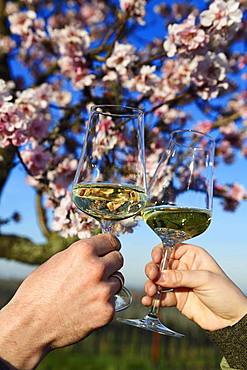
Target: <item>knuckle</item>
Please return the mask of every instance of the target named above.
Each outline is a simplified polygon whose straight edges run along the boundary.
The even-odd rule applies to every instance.
[[[152,262],[150,262],[150,263],[146,265],[145,271],[146,275],[149,279],[155,279],[156,275],[157,277],[158,270],[156,265]]]
[[[82,245],[80,246],[83,248],[81,248],[83,255],[87,256],[91,256],[95,254],[95,249],[93,245],[88,241],[83,241]]]
[[[99,295],[99,299],[103,302],[110,302],[108,301],[112,298],[113,294],[112,294],[110,285],[106,283],[102,283],[100,288]]]
[[[91,261],[91,265],[90,274],[94,277],[96,281],[101,281],[105,273],[106,267],[104,263],[98,259],[97,260],[96,258]]]
[[[155,263],[159,263],[161,261],[163,253],[163,247],[160,245],[158,245],[154,247],[151,254],[152,259]]]
[[[71,252],[72,250],[73,252],[78,250],[78,249],[82,247],[82,243],[83,244],[81,240],[77,241],[70,245],[65,251]]]
[[[145,285],[145,290],[146,294],[150,296],[151,295],[153,295],[153,284],[149,281],[147,281]]]
[[[124,262],[124,259],[121,253],[117,251],[113,251],[115,252],[112,252],[112,255],[113,259],[115,262],[119,267],[119,268],[123,266]]]
[[[107,324],[108,323],[113,319],[115,312],[114,304],[109,302],[104,305],[104,314],[102,319],[103,321],[103,325]]]
[[[65,250],[65,253],[67,253],[67,257],[71,259],[76,261],[80,260],[83,256],[83,251],[84,243],[82,241],[78,241],[68,246],[70,247]]]
[[[153,264],[152,262],[148,262],[150,263],[146,264],[145,269],[145,273],[149,278],[149,274],[151,267]]]
[[[108,303],[103,303],[105,304],[100,303],[99,308],[100,313],[95,317],[95,328],[98,328],[108,324],[113,319],[115,311],[113,303],[112,303],[106,302]]]
[[[100,234],[102,235],[97,236],[102,239],[102,243],[104,243],[108,245],[110,250],[119,250],[121,246],[120,242],[117,238],[117,237],[111,234]]]
[[[180,286],[182,282],[183,277],[182,272],[178,270],[174,270],[172,274],[171,275],[171,279],[172,283],[176,286]]]
[[[119,252],[118,252],[121,268],[124,264],[124,259],[123,255]]]
[[[105,234],[105,236],[107,239],[109,243],[112,248],[113,249],[118,250],[122,247],[121,246],[119,239],[115,236],[111,234]]]
[[[145,283],[144,288],[144,292],[145,290],[146,294],[149,286],[149,281],[148,279]]]
[[[203,272],[204,274],[204,280],[207,285],[209,283],[212,282],[213,276],[214,278],[214,273],[210,271],[207,271],[207,270]]]

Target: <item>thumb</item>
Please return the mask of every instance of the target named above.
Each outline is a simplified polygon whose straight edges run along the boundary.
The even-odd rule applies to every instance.
[[[211,284],[215,274],[209,271],[203,270],[192,270],[194,271],[186,270],[166,270],[161,273],[159,279],[155,283],[163,287],[176,288],[182,287],[191,288],[198,288],[209,283]]]

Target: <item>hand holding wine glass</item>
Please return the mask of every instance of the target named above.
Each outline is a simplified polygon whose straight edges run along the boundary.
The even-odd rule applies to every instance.
[[[147,225],[157,234],[161,240],[163,245],[163,255],[160,264],[160,272],[170,268],[169,262],[174,250],[176,244],[199,235],[205,231],[209,225],[211,220],[212,201],[213,191],[213,173],[214,141],[210,136],[191,130],[179,130],[172,133],[170,142],[167,150],[161,159],[153,177],[148,187],[148,200],[147,205],[142,212],[142,216]],[[155,296],[153,297],[151,311],[142,319],[125,319],[121,320],[127,324],[166,335],[177,337],[184,336],[168,328],[159,320],[158,315],[162,296],[164,292],[162,288],[158,286]],[[166,291],[170,291],[169,286]]]
[[[97,220],[100,224],[103,232],[113,232],[114,223],[127,219],[139,213],[145,205],[146,199],[146,190],[144,160],[144,141],[143,112],[138,109],[123,106],[105,105],[92,107],[84,141],[82,152],[73,187],[73,201],[80,210]],[[128,307],[131,301],[131,296],[129,291],[125,287],[116,297],[116,312]]]
[[[188,244],[179,244],[174,251],[171,265],[172,269],[161,272],[158,267],[162,259],[163,253],[163,247],[159,246],[155,247],[152,252],[152,262],[146,265],[145,271],[149,279],[145,285],[146,296],[142,298],[142,303],[147,306],[150,306],[157,291],[157,284],[164,289],[172,287],[173,291],[163,295],[161,299],[161,307],[176,307],[185,316],[196,323],[203,329],[213,331],[234,325],[247,313],[247,299],[241,291],[224,272],[211,255],[204,249],[194,245]]]

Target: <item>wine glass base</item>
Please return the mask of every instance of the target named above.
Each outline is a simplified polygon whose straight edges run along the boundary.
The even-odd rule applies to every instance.
[[[129,307],[131,305],[132,301],[132,296],[129,290],[125,287],[123,287],[119,293],[114,296],[115,300],[115,311],[118,312],[122,311]]]
[[[133,326],[161,334],[178,338],[181,338],[185,336],[168,328],[157,318],[150,315],[146,315],[143,319],[131,319],[117,318],[117,321]]]

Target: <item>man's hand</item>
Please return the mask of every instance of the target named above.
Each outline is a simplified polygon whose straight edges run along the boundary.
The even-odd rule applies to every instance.
[[[109,323],[114,315],[114,296],[121,288],[119,280],[112,275],[123,266],[123,258],[119,252],[120,246],[118,239],[109,234],[104,234],[74,243],[67,249],[55,255],[29,275],[21,285],[12,299],[0,312],[0,357],[17,369],[28,370],[34,368],[46,353],[52,349],[65,346],[76,342],[85,337],[94,330]]]

